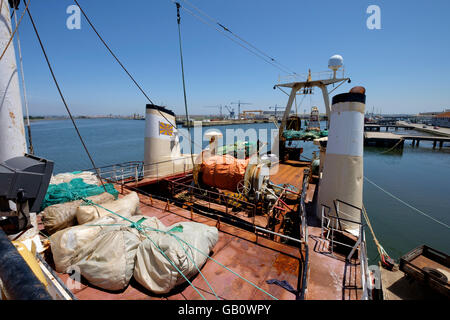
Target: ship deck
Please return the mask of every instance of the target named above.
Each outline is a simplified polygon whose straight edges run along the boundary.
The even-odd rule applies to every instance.
[[[156,199],[151,199],[140,194],[141,202],[140,210],[143,215],[156,217],[167,226],[178,222],[192,221],[218,227],[219,231],[219,239],[210,256],[252,283],[279,299],[288,300],[296,299],[296,295],[276,285],[265,283],[270,279],[285,280],[294,288],[298,287],[299,276],[301,269],[301,254],[299,249],[278,243],[223,223],[217,226],[217,221],[172,205],[167,208],[167,203]],[[202,299],[194,289],[187,284],[175,288],[169,295],[157,295],[150,292],[141,286],[133,279],[124,291],[112,292],[94,287],[82,278],[78,289],[71,290],[78,299],[89,300],[123,299],[128,300],[159,299],[178,299],[195,300]],[[208,281],[220,299],[239,299],[248,300],[272,298],[244,280],[209,259],[201,269],[202,274]],[[216,299],[213,293],[201,276],[197,275],[192,281],[193,285],[208,299]],[[70,275],[57,273],[63,282],[67,281]]]
[[[328,242],[320,237],[320,224],[314,213],[315,184],[309,184],[305,201],[308,208],[308,247],[303,243],[297,247],[272,240],[258,234],[201,214],[176,205],[169,201],[165,201],[140,193],[140,208],[143,215],[156,217],[167,226],[184,221],[192,221],[218,227],[219,239],[210,256],[242,277],[240,277],[209,259],[200,270],[220,299],[239,300],[274,299],[259,289],[262,289],[277,299],[286,300],[300,299],[302,290],[303,267],[307,268],[307,284],[304,299],[323,300],[361,299],[358,261],[345,262],[344,256],[337,253],[333,256],[329,253]],[[77,298],[83,300],[105,300],[180,299],[193,300],[202,299],[196,291],[186,283],[175,288],[167,295],[155,295],[141,286],[132,278],[128,286],[122,291],[112,292],[94,287],[82,278],[77,289],[71,290]],[[306,163],[296,161],[280,164],[278,172],[270,179],[275,183],[289,183],[301,190],[304,169],[308,167]],[[191,281],[194,286],[208,299],[217,299],[201,275],[197,274]],[[294,290],[289,291],[281,286],[267,283],[271,279],[288,282]],[[131,191],[125,187],[117,185],[116,189],[124,195]],[[64,283],[68,280],[69,274],[57,274]],[[52,265],[50,252],[46,256],[48,263]],[[308,262],[305,262],[306,249],[308,253]]]

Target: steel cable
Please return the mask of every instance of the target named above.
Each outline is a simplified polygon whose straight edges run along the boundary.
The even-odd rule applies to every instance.
[[[81,135],[68,106],[55,75],[46,52],[43,44],[39,35],[37,28],[30,12],[28,6],[26,9],[36,35],[43,53],[54,82],[63,103],[70,118],[78,136],[80,141],[92,164],[97,173],[98,178],[99,178],[102,185],[106,192],[106,188],[103,182],[103,180],[97,167]]]

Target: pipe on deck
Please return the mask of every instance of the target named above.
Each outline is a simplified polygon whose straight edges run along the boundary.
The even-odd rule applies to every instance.
[[[38,279],[1,228],[0,229],[0,277],[3,287],[7,294],[9,299],[14,300],[52,300],[52,298],[47,291],[42,283]]]

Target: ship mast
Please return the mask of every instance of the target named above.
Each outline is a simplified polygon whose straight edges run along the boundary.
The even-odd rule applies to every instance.
[[[23,156],[27,151],[22,108],[15,52],[13,41],[10,41],[13,31],[11,25],[10,11],[8,1],[1,1],[1,7],[0,36],[0,47],[2,52],[7,47],[6,51],[0,61],[0,162],[18,156]]]

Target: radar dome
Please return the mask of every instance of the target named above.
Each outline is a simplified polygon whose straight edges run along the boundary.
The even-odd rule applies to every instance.
[[[335,71],[342,67],[343,65],[343,57],[339,55],[334,55],[329,59],[328,63],[328,67],[333,70]]]

